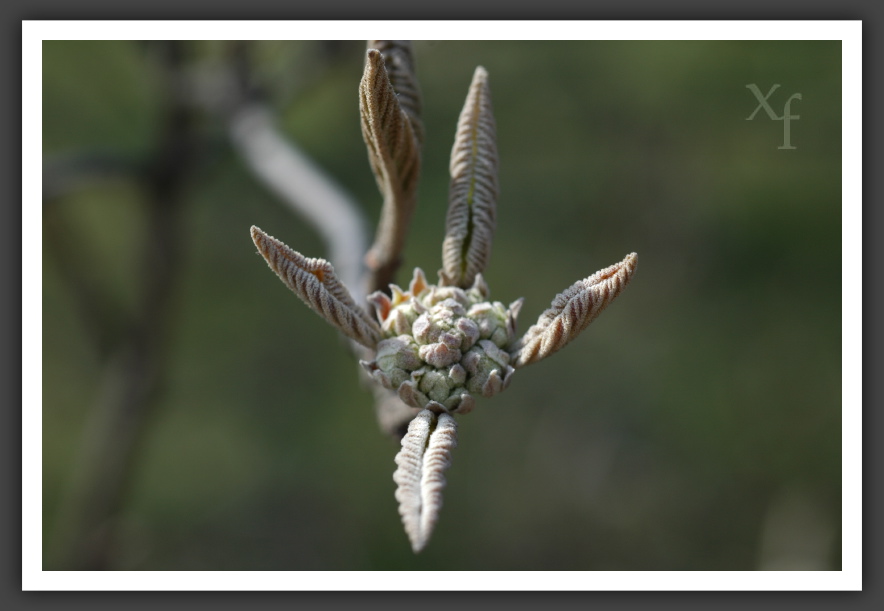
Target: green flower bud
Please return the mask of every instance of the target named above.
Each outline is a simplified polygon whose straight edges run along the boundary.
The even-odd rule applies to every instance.
[[[488,397],[498,393],[507,385],[514,370],[509,364],[509,354],[497,347],[492,340],[481,340],[462,358],[462,363],[469,375],[466,385],[468,391]]]
[[[410,289],[417,290],[406,292],[392,284],[392,299],[379,291],[368,299],[375,305],[383,331],[389,338],[379,342],[376,360],[362,364],[373,377],[386,387],[396,390],[405,403],[414,407],[462,413],[470,411],[474,405],[473,395],[492,396],[507,386],[514,369],[509,364],[510,356],[503,348],[512,343],[515,330],[515,321],[521,301],[514,302],[508,310],[499,302],[487,302],[488,290],[481,277],[477,277],[473,287],[467,290],[452,286],[426,285],[422,272],[416,270]]]

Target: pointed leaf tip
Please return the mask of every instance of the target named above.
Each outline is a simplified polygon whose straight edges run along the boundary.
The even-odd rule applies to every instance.
[[[451,465],[451,452],[457,445],[457,424],[453,417],[445,413],[437,415],[428,408],[418,413],[409,425],[408,430],[402,441],[402,448],[395,458],[397,469],[393,477],[397,485],[395,496],[399,504],[399,512],[414,553],[418,553],[425,547],[431,536],[442,506],[442,492],[446,483],[444,472]]]
[[[367,51],[365,67],[359,87],[359,98],[362,132],[368,151],[369,161],[384,201],[374,243],[364,259],[372,271],[371,290],[383,289],[392,279],[404,247],[406,232],[414,211],[421,164],[420,145],[421,129],[419,117],[420,97],[413,71],[409,45],[396,41],[369,41],[382,46],[380,50],[372,48]]]
[[[419,143],[423,143],[424,131],[421,119],[422,97],[416,73],[413,49],[410,41],[394,40],[369,40],[367,45],[369,49],[369,53],[374,52],[381,56],[391,84],[396,93],[399,104],[402,109],[408,116],[415,136]]]
[[[603,269],[576,283],[555,297],[549,308],[541,314],[536,323],[530,327],[511,352],[513,359],[512,365],[517,368],[539,361],[558,351],[578,335],[621,293],[633,276],[637,266],[637,253],[631,253],[618,263]]]
[[[451,154],[450,171],[449,205],[446,223],[446,233],[443,244],[443,271],[440,275],[444,284],[467,288],[472,284],[476,275],[484,270],[489,260],[496,220],[496,206],[498,195],[498,160],[496,140],[496,128],[486,70],[480,66],[476,68],[458,124],[455,141]]]
[[[356,304],[346,287],[339,280],[332,265],[327,260],[307,258],[253,225],[250,231],[254,243],[270,267],[289,288],[309,307],[348,337],[369,348],[374,348],[381,337],[380,327],[365,311]]]

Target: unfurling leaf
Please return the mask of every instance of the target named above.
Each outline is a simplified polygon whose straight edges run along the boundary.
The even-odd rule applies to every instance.
[[[384,288],[391,281],[405,243],[405,235],[415,206],[420,167],[420,144],[409,114],[417,109],[411,107],[408,112],[401,107],[396,91],[388,76],[381,51],[369,48],[359,92],[362,133],[368,149],[369,160],[384,201],[374,244],[366,256],[366,262],[375,276],[370,290]]]
[[[490,257],[493,235],[495,227],[496,203],[498,196],[496,130],[491,103],[487,72],[480,66],[475,71],[465,104],[460,116],[450,162],[451,181],[449,191],[449,205],[446,223],[446,233],[443,244],[443,268],[440,273],[442,284],[467,288],[472,284],[476,275],[484,270]]]
[[[376,49],[380,51],[383,57],[383,62],[392,86],[397,95],[398,102],[401,108],[408,116],[415,136],[419,144],[423,144],[424,130],[421,118],[422,99],[414,64],[412,45],[410,41],[368,40],[368,49]]]
[[[312,309],[347,336],[368,348],[373,349],[381,337],[380,327],[367,312],[357,305],[347,289],[338,279],[331,264],[323,259],[307,258],[253,225],[250,233],[256,246],[270,267],[291,290]]]
[[[631,253],[620,262],[597,272],[591,276],[577,282],[556,297],[551,303],[551,307],[542,313],[535,324],[530,327],[511,352],[514,360],[513,366],[517,368],[536,362],[558,351],[585,329],[620,293],[630,280],[636,269],[637,263],[637,253]]]
[[[444,413],[437,415],[429,410],[423,410],[412,420],[402,441],[402,448],[394,460],[398,467],[393,477],[398,487],[395,494],[405,530],[415,553],[421,551],[428,542],[438,518],[442,503],[442,491],[446,483],[443,472],[451,465],[451,450],[457,446],[457,426],[454,418]]]

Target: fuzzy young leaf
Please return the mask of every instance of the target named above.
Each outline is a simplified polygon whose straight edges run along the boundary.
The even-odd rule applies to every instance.
[[[442,491],[446,483],[444,472],[451,465],[451,450],[457,446],[457,425],[454,418],[444,413],[437,415],[429,410],[422,410],[409,424],[408,431],[402,440],[402,448],[394,460],[398,467],[393,477],[398,487],[395,494],[405,530],[415,553],[421,551],[428,542],[438,518],[442,503]]]
[[[556,297],[551,303],[551,307],[542,313],[535,324],[530,327],[511,352],[513,359],[512,365],[517,368],[536,362],[558,351],[585,329],[620,293],[630,280],[636,269],[637,263],[637,253],[631,253],[620,262],[597,272],[591,276],[577,282]]]
[[[423,144],[424,130],[421,118],[422,101],[421,93],[416,75],[411,41],[368,40],[368,49],[376,49],[380,51],[383,57],[383,62],[392,86],[397,95],[398,102],[401,108],[408,116],[415,136],[419,144]]]
[[[291,290],[312,309],[348,337],[372,350],[381,338],[381,331],[377,322],[355,303],[347,288],[339,281],[331,264],[323,259],[307,258],[253,225],[250,233],[256,246],[270,267]]]
[[[421,162],[419,141],[415,133],[410,116],[401,106],[387,72],[381,51],[369,48],[359,92],[362,133],[368,149],[369,160],[380,190],[385,198],[374,244],[365,259],[375,276],[370,289],[384,288],[391,281],[405,243],[405,235],[414,210]]]
[[[440,273],[443,284],[468,288],[478,273],[484,270],[490,257],[495,222],[498,191],[498,159],[496,143],[496,128],[492,110],[487,71],[480,66],[475,71],[465,104],[460,116],[450,162],[451,181],[449,191],[449,205],[446,223],[446,233],[443,244],[443,268]]]

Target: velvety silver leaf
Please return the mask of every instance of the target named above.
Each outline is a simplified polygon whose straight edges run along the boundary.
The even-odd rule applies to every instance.
[[[597,272],[591,276],[577,282],[556,297],[551,303],[551,307],[542,313],[535,324],[530,328],[511,351],[513,358],[512,365],[517,368],[536,362],[558,351],[585,329],[620,293],[630,280],[636,269],[637,263],[637,253],[631,253],[620,262]]]
[[[467,288],[472,284],[476,276],[485,269],[490,256],[495,223],[498,192],[498,159],[496,143],[496,129],[492,108],[487,72],[481,66],[476,69],[465,104],[460,116],[454,145],[452,150],[450,168],[451,178],[445,238],[443,244],[443,268],[440,273],[442,284]]]
[[[415,553],[423,549],[431,536],[442,505],[442,491],[446,484],[444,472],[451,465],[451,450],[457,446],[457,426],[454,418],[445,413],[436,414],[428,408],[418,413],[409,425],[408,430],[402,441],[402,447],[395,459],[398,468],[392,476],[398,488],[395,493],[404,527]]]
[[[337,277],[331,264],[323,259],[307,258],[253,225],[250,233],[256,246],[270,267],[291,290],[313,310],[351,339],[369,348],[373,349],[381,338],[381,331],[379,326],[369,314],[355,303],[349,292]]]
[[[374,274],[371,290],[386,288],[398,264],[405,241],[405,235],[415,206],[420,167],[420,145],[408,113],[401,106],[394,87],[389,78],[381,51],[368,49],[364,73],[359,88],[361,123],[363,136],[368,149],[369,160],[380,190],[385,198],[374,243],[366,257],[366,262]]]

